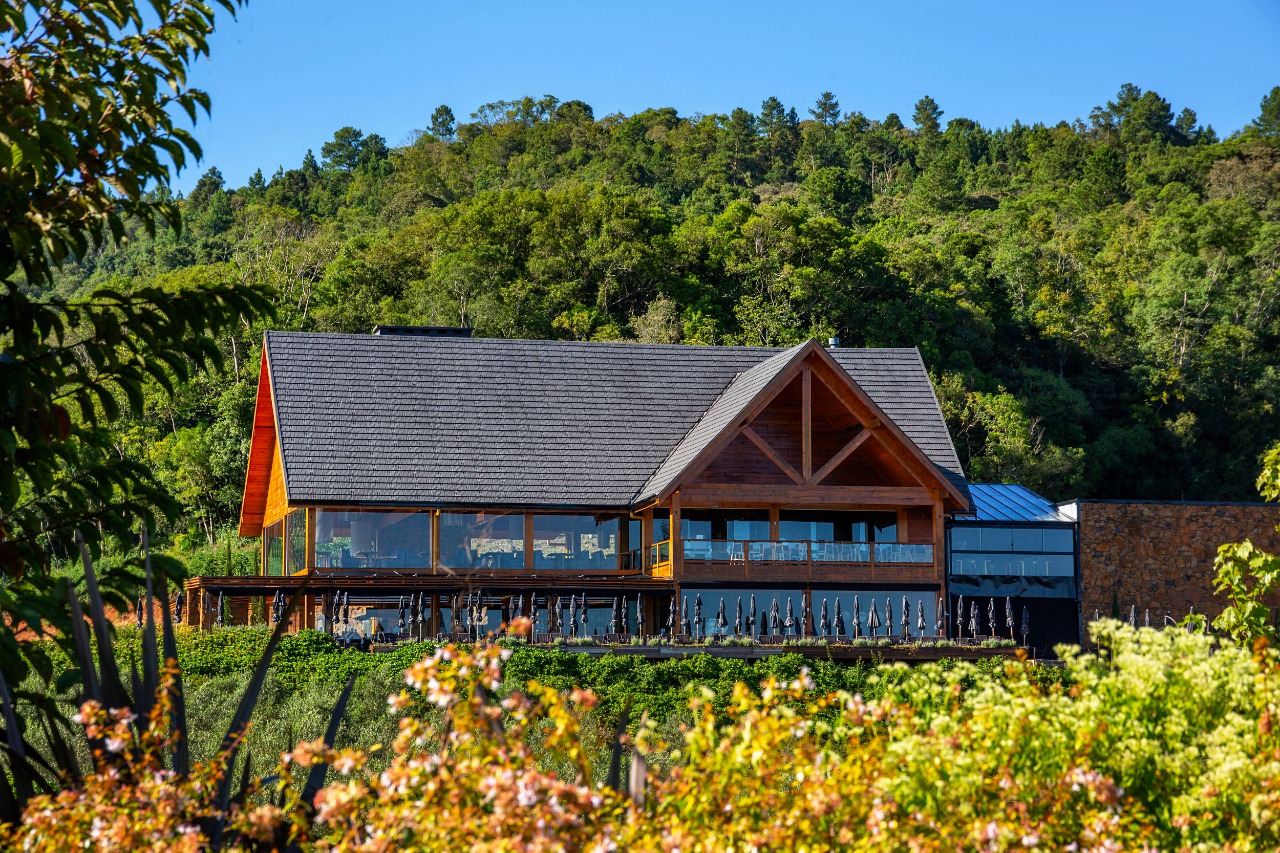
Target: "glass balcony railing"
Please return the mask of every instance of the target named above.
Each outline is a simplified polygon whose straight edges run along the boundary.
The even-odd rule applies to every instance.
[[[650,565],[656,565],[670,562],[671,558],[671,542],[667,540],[650,545]]]
[[[686,540],[682,543],[684,558],[689,561],[744,562],[843,563],[895,563],[932,564],[934,559],[932,544],[805,541],[766,541]]]

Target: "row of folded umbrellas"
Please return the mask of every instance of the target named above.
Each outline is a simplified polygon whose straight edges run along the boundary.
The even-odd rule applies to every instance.
[[[873,598],[864,620],[859,596],[855,594],[848,624],[839,596],[834,598],[834,619],[829,611],[827,598],[823,597],[816,623],[807,601],[802,599],[802,613],[797,619],[792,599],[787,597],[785,615],[776,596],[763,619],[758,616],[756,595],[751,594],[745,616],[743,598],[738,596],[732,626],[735,635],[778,635],[861,637],[865,623],[868,637],[879,637],[879,629],[886,626],[886,637],[893,637],[894,617],[892,599],[885,597],[882,613]],[[584,592],[577,596],[547,595],[541,600],[546,612],[546,633],[586,637],[591,606]],[[452,632],[483,632],[489,624],[489,599],[477,592],[455,595],[451,601]],[[665,625],[666,633],[690,636],[706,632],[701,593],[694,597],[692,621],[688,596],[683,596],[678,613],[676,594],[670,597]],[[630,614],[634,614],[635,634],[646,636],[643,593],[635,594],[634,610],[625,595],[614,596],[607,634],[630,634]],[[429,605],[422,592],[399,597],[397,627],[401,630],[426,623]],[[333,626],[351,624],[349,591],[324,595],[326,619]],[[538,595],[519,595],[511,603],[511,619],[523,616],[536,623],[540,609]],[[982,629],[977,600],[970,601],[968,625],[957,624],[957,634],[976,637]],[[912,608],[908,597],[903,595],[899,612],[900,637],[910,638]],[[272,599],[271,622],[280,622],[288,605],[284,591],[277,591]],[[711,626],[718,633],[725,633],[730,625],[722,596]],[[992,636],[999,632],[995,598],[987,599],[986,626]],[[938,598],[934,636],[944,635],[947,619],[943,597]],[[915,607],[917,636],[924,637],[928,628],[922,599]],[[225,624],[224,594],[219,592],[212,607],[217,625]],[[1014,624],[1012,599],[1005,597],[1003,626],[1012,635]],[[175,600],[175,617],[181,622],[186,597],[180,590]],[[1022,607],[1021,632],[1025,640],[1029,630],[1029,612]],[[964,596],[958,598],[956,613],[963,617],[966,608]]]

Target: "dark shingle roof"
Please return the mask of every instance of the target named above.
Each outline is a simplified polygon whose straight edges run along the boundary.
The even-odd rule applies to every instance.
[[[266,341],[287,490],[290,502],[619,508],[629,505],[650,483],[679,473],[681,455],[706,444],[702,434],[745,405],[740,399],[767,385],[769,372],[784,369],[788,351],[773,348],[660,345],[271,332]],[[915,349],[832,350],[834,358],[918,447],[963,491],[963,475],[919,354]]]

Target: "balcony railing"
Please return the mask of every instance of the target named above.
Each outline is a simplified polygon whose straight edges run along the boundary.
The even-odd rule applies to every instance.
[[[684,560],[757,563],[763,562],[897,564],[932,564],[934,559],[932,544],[806,541],[710,540],[684,540],[683,545]]]

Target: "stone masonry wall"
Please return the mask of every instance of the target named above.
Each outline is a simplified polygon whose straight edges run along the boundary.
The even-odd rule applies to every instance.
[[[1280,550],[1280,506],[1269,504],[1125,503],[1080,501],[1078,505],[1082,584],[1081,610],[1086,623],[1098,613],[1105,617],[1112,613],[1113,589],[1125,618],[1131,605],[1136,605],[1140,622],[1145,609],[1150,608],[1152,625],[1162,624],[1165,614],[1179,620],[1192,609],[1213,619],[1225,605],[1213,592],[1214,563],[1219,545],[1249,539],[1257,546],[1274,553]]]

